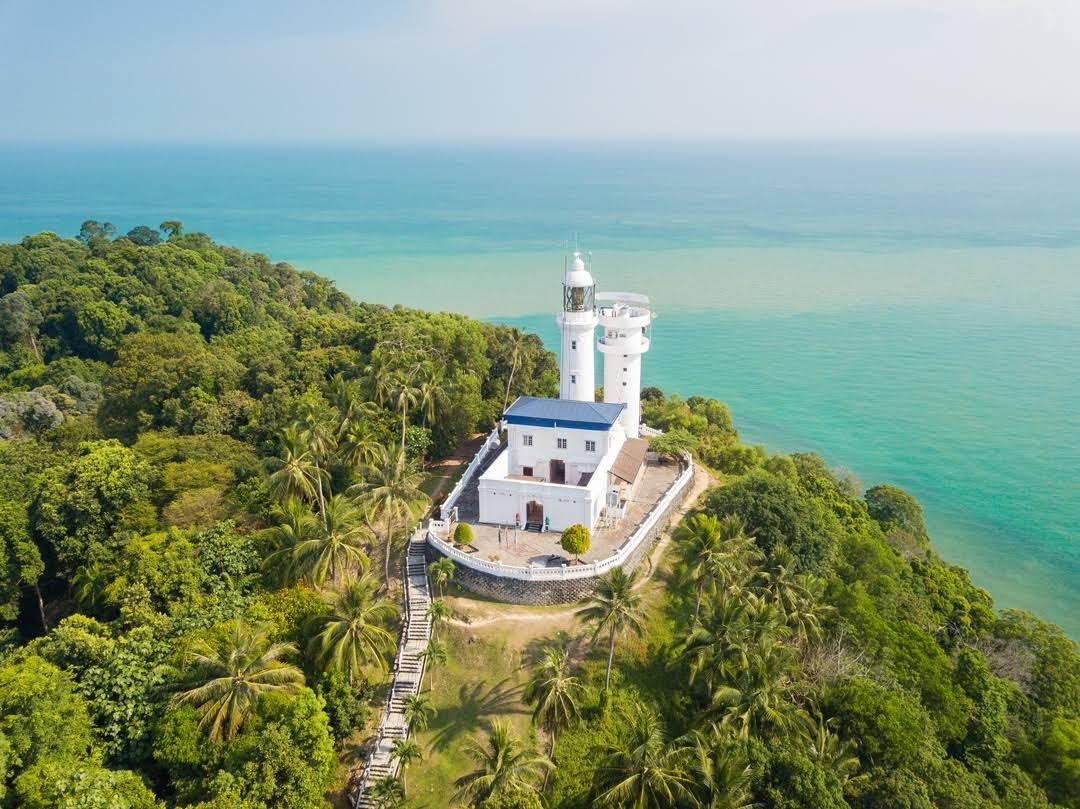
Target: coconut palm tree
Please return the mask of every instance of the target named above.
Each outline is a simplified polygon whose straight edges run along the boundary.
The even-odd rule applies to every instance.
[[[440,598],[445,597],[445,586],[453,577],[456,569],[453,560],[447,557],[442,557],[427,567],[432,580],[439,589]]]
[[[652,708],[641,703],[636,703],[622,712],[621,723],[627,732],[626,738],[607,744],[602,748],[600,763],[596,770],[592,805],[600,807],[633,807],[637,809],[667,809],[685,802],[694,803],[693,790],[695,783],[691,768],[690,749],[680,741],[668,743],[659,715]]]
[[[401,415],[401,451],[404,452],[406,431],[409,413],[418,405],[421,393],[414,380],[422,366],[418,364],[407,370],[396,370],[388,372],[382,369],[373,369],[375,376],[374,390],[376,399],[380,404],[391,404]]]
[[[410,734],[422,731],[427,729],[430,719],[436,715],[437,711],[430,697],[424,694],[415,694],[407,697],[404,701],[404,715]]]
[[[309,538],[299,542],[293,548],[294,561],[298,571],[317,586],[329,579],[335,585],[343,573],[351,568],[365,574],[370,563],[364,549],[369,535],[361,520],[361,515],[351,501],[341,495],[335,495],[327,501],[322,522]]]
[[[473,739],[465,750],[479,767],[454,781],[459,790],[454,797],[454,801],[467,801],[476,806],[491,797],[521,789],[534,789],[544,772],[554,768],[548,758],[529,749],[511,733],[509,722],[495,720],[491,726],[491,730],[486,739]]]
[[[746,619],[741,632],[744,647],[751,650],[757,643],[788,639],[793,632],[788,624],[788,617],[777,604],[750,593],[746,599],[747,608]]]
[[[367,667],[373,666],[383,673],[387,670],[386,654],[395,648],[395,636],[384,627],[399,612],[395,602],[377,596],[379,585],[373,576],[365,574],[359,578],[348,581],[341,587],[324,596],[331,608],[331,614],[323,618],[323,630],[313,639],[318,659],[324,668],[339,671],[347,677],[351,685],[355,685],[358,677]]]
[[[339,441],[338,448],[338,457],[341,463],[351,471],[362,470],[367,465],[377,460],[382,446],[368,429],[362,425],[354,422],[346,428]]]
[[[626,630],[640,635],[644,629],[641,620],[640,596],[634,593],[636,574],[627,575],[621,568],[616,568],[598,580],[594,592],[586,601],[586,606],[576,613],[577,617],[594,626],[593,643],[602,632],[607,631],[609,636],[609,649],[605,681],[605,691],[609,690],[616,636]]]
[[[429,501],[420,488],[424,476],[413,470],[406,457],[404,450],[396,451],[383,448],[375,462],[365,468],[363,475],[365,481],[349,490],[356,493],[364,507],[372,514],[383,517],[386,527],[386,540],[384,566],[384,581],[389,581],[389,562],[394,529],[399,526],[405,528],[415,512]]]
[[[745,524],[737,514],[727,514],[720,518],[718,526],[720,552],[711,571],[714,582],[716,586],[730,589],[751,573],[751,568],[762,558],[762,554],[756,545],[753,538],[745,533]]]
[[[354,379],[349,379],[339,372],[330,379],[326,386],[326,397],[336,412],[336,425],[335,434],[338,441],[358,427],[360,421],[366,416],[373,415],[375,408],[373,403],[365,401],[359,383]]]
[[[317,410],[313,404],[308,403],[302,407],[300,415],[300,437],[307,447],[316,470],[316,491],[321,515],[325,516],[326,503],[332,495],[331,486],[331,469],[337,444],[337,438],[334,431],[324,415]]]
[[[402,783],[392,776],[386,776],[373,782],[367,789],[367,793],[374,803],[376,809],[397,809],[404,803],[406,796]]]
[[[689,738],[692,746],[693,766],[700,805],[709,809],[749,809],[755,805],[751,799],[750,783],[751,769],[742,750],[723,735],[718,726],[713,725],[709,730],[692,732]]]
[[[764,638],[748,653],[748,665],[730,675],[727,684],[719,686],[713,693],[710,714],[720,714],[722,726],[732,728],[739,738],[746,739],[767,730],[786,732],[795,727],[800,718],[798,710],[789,697],[787,674],[791,664],[790,648],[771,639]]]
[[[821,639],[823,633],[821,621],[835,611],[833,607],[823,603],[825,584],[823,579],[809,574],[796,574],[794,585],[789,591],[799,595],[783,604],[778,599],[778,604],[786,615],[788,626],[799,643],[804,644]]]
[[[584,688],[578,679],[570,674],[567,649],[547,646],[524,691],[523,699],[526,704],[534,705],[533,720],[550,734],[549,757],[553,757],[557,732],[569,726],[579,715],[579,701],[584,693]]]
[[[273,516],[278,520],[278,525],[268,530],[267,534],[275,546],[275,550],[266,556],[262,564],[264,570],[268,571],[279,584],[292,585],[302,576],[302,571],[297,567],[296,548],[301,543],[315,538],[321,528],[321,524],[312,513],[308,504],[297,498],[290,496],[273,507]]]
[[[681,577],[695,588],[695,607],[691,622],[691,630],[695,627],[698,619],[703,592],[721,551],[719,521],[716,516],[703,513],[699,513],[689,517],[680,524],[673,536]]]
[[[430,603],[426,615],[431,623],[433,638],[437,636],[437,630],[439,626],[450,618],[451,614],[450,606],[444,601],[440,599],[436,599]]]
[[[435,668],[446,664],[448,660],[448,650],[445,642],[434,640],[430,640],[424,652],[420,653],[419,657],[424,659],[428,674],[428,690],[433,690],[433,672]]]
[[[418,407],[424,426],[433,423],[446,398],[447,390],[442,381],[429,371],[421,381],[418,389]]]
[[[313,453],[304,438],[302,429],[296,426],[284,428],[281,434],[282,454],[280,458],[271,458],[269,464],[271,471],[269,478],[270,493],[280,500],[288,498],[296,498],[310,502],[319,500],[322,472],[316,463]]]
[[[235,619],[228,627],[226,632],[210,638],[200,638],[194,642],[187,656],[193,667],[191,676],[196,685],[173,696],[173,704],[192,704],[200,715],[200,726],[210,725],[210,737],[219,740],[233,738],[251,714],[260,697],[271,692],[294,692],[304,685],[304,677],[299,668],[282,659],[297,652],[293,643],[272,643],[265,629]]]
[[[801,587],[801,583],[797,577],[795,567],[796,561],[793,555],[786,547],[777,546],[772,551],[758,571],[758,590],[764,595],[771,598],[786,611],[787,607],[804,597]]]
[[[396,739],[393,743],[391,750],[391,760],[398,760],[403,790],[403,795],[407,795],[407,784],[406,773],[409,765],[423,759],[423,752],[417,741],[410,739]]]
[[[517,370],[525,344],[525,335],[516,328],[512,328],[510,334],[511,366],[507,381],[504,397],[504,404],[501,412],[505,412],[507,407],[514,376]]]
[[[712,691],[718,678],[723,677],[728,670],[742,665],[744,644],[743,631],[746,624],[748,607],[745,600],[729,596],[726,592],[720,592],[706,599],[704,613],[698,623],[677,649],[678,656],[689,664],[689,681],[692,685],[703,674],[705,688]]]
[[[856,776],[860,767],[860,761],[856,753],[856,747],[854,743],[840,738],[833,730],[835,721],[831,719],[827,720],[821,713],[815,712],[813,716],[807,715],[804,719],[805,732],[808,739],[806,750],[809,757],[834,774],[842,786],[853,780],[860,780],[866,776]]]

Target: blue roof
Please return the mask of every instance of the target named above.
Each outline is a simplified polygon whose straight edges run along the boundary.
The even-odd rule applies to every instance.
[[[505,421],[510,424],[606,431],[616,422],[626,405],[621,403],[588,402],[559,399],[550,399],[521,396],[508,408],[504,415]]]

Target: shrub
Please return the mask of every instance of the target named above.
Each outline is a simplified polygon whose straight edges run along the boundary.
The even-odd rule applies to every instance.
[[[589,529],[583,525],[579,524],[575,524],[570,526],[562,532],[560,543],[561,547],[568,553],[573,554],[580,562],[580,554],[584,553],[590,548],[591,540]]]
[[[453,539],[454,543],[459,546],[465,546],[471,544],[474,537],[472,529],[470,525],[466,523],[458,523],[454,530]]]

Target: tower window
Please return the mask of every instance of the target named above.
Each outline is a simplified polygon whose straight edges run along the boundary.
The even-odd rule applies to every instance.
[[[526,434],[522,436],[523,438],[523,446],[533,446],[533,436],[530,434]]]
[[[623,381],[622,384],[622,386],[627,386],[627,382]]]
[[[591,440],[585,440],[585,452],[596,452],[596,442]]]
[[[570,380],[572,384],[576,384],[577,380],[577,376],[576,374],[572,374],[571,373]]]
[[[557,448],[563,450],[567,449],[567,439],[563,438],[557,438]]]
[[[577,341],[572,339],[571,344],[571,349],[576,351],[577,347]]]
[[[628,371],[628,368],[624,367],[623,370],[624,373]]]

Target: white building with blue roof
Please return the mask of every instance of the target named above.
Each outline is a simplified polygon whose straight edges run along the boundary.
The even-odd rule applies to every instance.
[[[559,400],[520,396],[502,416],[508,443],[478,480],[480,522],[560,531],[575,523],[594,528],[601,517],[620,518],[644,466],[647,442],[639,438],[640,358],[649,348],[648,330],[652,316],[645,296],[620,293],[597,295],[594,279],[581,254],[575,251],[563,274],[563,309],[557,319],[561,333]],[[596,402],[594,359],[597,348],[605,355],[604,402]],[[598,324],[605,327],[598,343],[595,334]]]
[[[594,528],[603,513],[615,519],[630,498],[644,461],[647,441],[627,437],[620,419],[626,404],[520,397],[507,410],[502,421],[507,435],[507,444],[478,480],[480,522],[560,531],[575,523]]]

